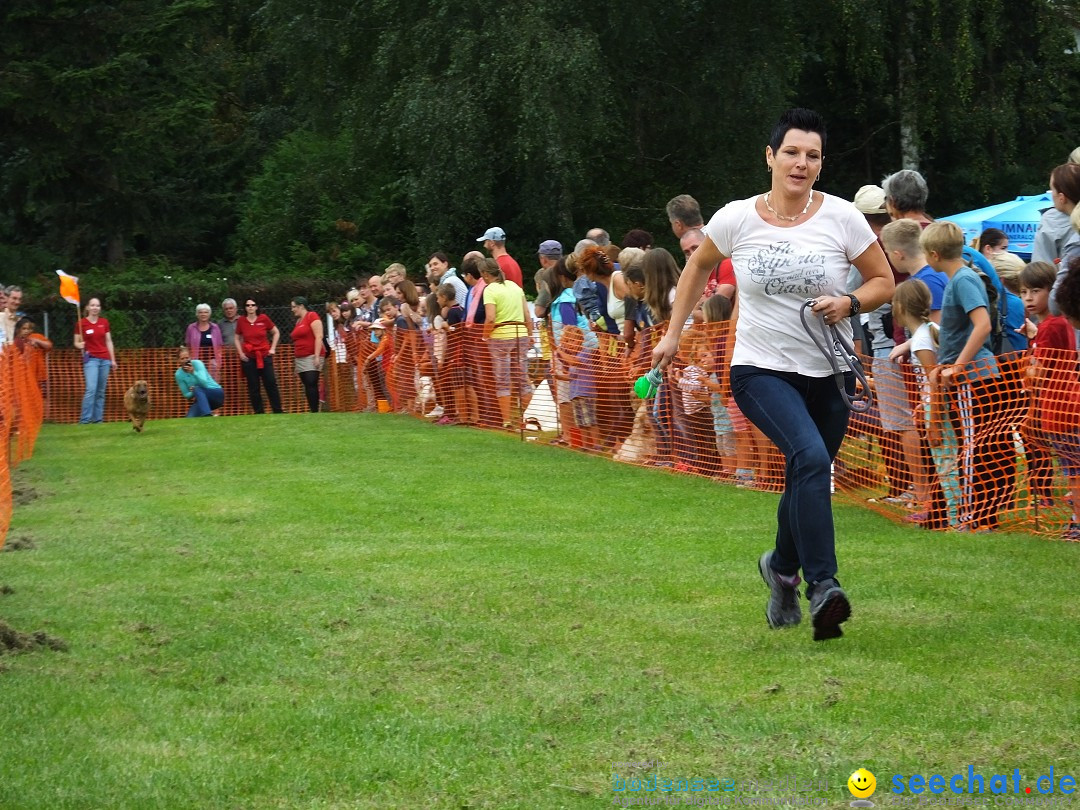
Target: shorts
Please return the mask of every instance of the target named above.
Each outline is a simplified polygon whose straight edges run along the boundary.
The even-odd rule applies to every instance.
[[[580,428],[596,426],[596,418],[595,399],[588,397],[580,397],[572,400],[572,404],[575,422],[576,426]]]
[[[726,405],[720,403],[720,394],[713,394],[711,400],[710,406],[713,418],[714,431],[718,436],[725,435],[732,433],[734,429]]]
[[[570,386],[569,381],[565,380],[554,379],[553,382],[555,386],[555,397],[557,405],[563,405],[571,402],[569,395]]]

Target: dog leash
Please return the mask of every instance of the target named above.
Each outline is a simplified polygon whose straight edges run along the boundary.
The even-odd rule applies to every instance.
[[[804,328],[817,347],[829,362],[832,369],[832,376],[848,409],[857,413],[866,413],[873,403],[873,395],[859,359],[851,342],[833,325],[826,324],[823,316],[817,315],[820,337],[807,321],[806,312],[808,308],[813,312],[814,299],[806,299],[800,310],[800,319]],[[862,391],[853,397],[847,394],[844,377],[845,370],[850,370],[862,386]],[[844,362],[848,368],[842,369],[839,360]]]
[[[652,368],[649,372],[638,378],[634,386],[634,392],[639,399],[647,399],[653,396],[662,382],[662,371],[658,368]]]

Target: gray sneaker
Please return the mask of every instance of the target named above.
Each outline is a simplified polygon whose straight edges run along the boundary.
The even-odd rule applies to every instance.
[[[801,581],[798,576],[786,577],[780,575],[770,567],[773,550],[764,552],[759,559],[759,570],[764,581],[770,589],[770,595],[766,608],[766,617],[770,627],[776,629],[800,624],[802,618],[798,586]]]
[[[810,612],[814,630],[813,639],[817,641],[841,637],[843,633],[840,624],[851,616],[851,606],[845,593],[837,581],[831,578],[807,587],[807,594],[810,604]]]

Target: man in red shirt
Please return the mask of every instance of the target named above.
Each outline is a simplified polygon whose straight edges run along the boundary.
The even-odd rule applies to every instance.
[[[507,279],[515,282],[519,288],[523,286],[523,276],[519,264],[510,256],[505,247],[506,234],[502,228],[496,226],[490,228],[480,237],[475,241],[482,242],[484,247],[496,261]]]

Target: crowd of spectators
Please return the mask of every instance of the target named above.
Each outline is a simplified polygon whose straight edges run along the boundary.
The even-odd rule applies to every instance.
[[[714,266],[700,301],[687,321],[677,360],[649,400],[634,399],[632,383],[649,369],[652,349],[671,313],[681,267],[707,239],[700,205],[687,194],[667,203],[667,221],[683,255],[679,260],[640,228],[627,232],[617,245],[603,228],[592,228],[570,249],[548,237],[521,263],[512,256],[502,227],[489,227],[456,266],[445,250],[431,252],[423,272],[410,275],[401,263],[358,281],[339,300],[317,307],[294,297],[293,362],[311,412],[321,411],[327,401],[324,364],[347,365],[357,410],[415,413],[438,423],[536,431],[542,427],[529,405],[540,388],[553,411],[542,436],[548,441],[656,466],[732,480],[742,487],[777,487],[781,473],[774,447],[734,405],[727,373],[737,309],[736,274],[730,258]],[[1053,208],[1043,217],[1032,264],[1009,252],[1008,235],[990,228],[968,246],[955,226],[935,222],[926,210],[929,190],[920,174],[905,169],[859,191],[853,200],[882,245],[898,286],[894,302],[854,318],[857,345],[869,365],[879,406],[851,428],[880,442],[886,465],[887,501],[907,509],[913,522],[927,523],[937,497],[944,526],[973,529],[995,528],[997,513],[1013,491],[985,459],[1014,458],[1019,445],[1041,503],[1051,504],[1054,458],[1080,499],[1080,428],[1050,410],[1078,410],[1077,376],[1075,299],[1064,300],[1070,266],[1080,264],[1080,165],[1071,161],[1053,170],[1050,179]],[[252,299],[224,299],[216,322],[209,304],[199,304],[184,337],[176,375],[179,393],[192,402],[189,415],[211,415],[222,405],[221,369],[239,363],[253,412],[283,411],[274,360],[283,335]],[[81,422],[100,422],[104,390],[115,356],[100,301],[90,300],[75,341],[84,354],[87,388]],[[35,375],[45,386],[45,355],[52,345],[20,311],[21,289],[0,287],[0,342],[34,358]],[[1028,352],[1031,362],[1018,385],[1000,371],[1017,352]],[[1021,415],[1026,392],[1050,391],[1035,419]],[[534,269],[535,300],[527,301],[522,264]],[[1065,534],[1080,538],[1080,522],[1074,518]],[[1009,407],[1019,416],[996,420]]]

